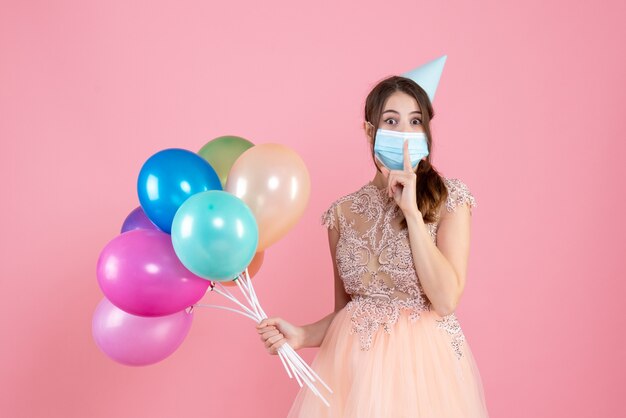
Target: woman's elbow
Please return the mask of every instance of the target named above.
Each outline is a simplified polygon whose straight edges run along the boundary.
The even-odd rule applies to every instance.
[[[434,307],[435,312],[440,316],[443,317],[450,315],[456,311],[457,303],[452,301],[446,304],[440,304]]]

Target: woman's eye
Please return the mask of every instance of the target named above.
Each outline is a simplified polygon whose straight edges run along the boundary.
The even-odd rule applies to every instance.
[[[412,122],[412,124],[417,125],[421,124],[421,120],[417,119],[413,119]],[[413,122],[417,122],[418,123],[413,123]]]
[[[389,124],[394,124],[396,122],[394,119],[388,119],[384,121]],[[394,123],[390,123],[390,121],[394,122]]]

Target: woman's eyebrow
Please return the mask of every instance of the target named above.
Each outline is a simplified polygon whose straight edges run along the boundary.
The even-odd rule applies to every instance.
[[[390,112],[395,113],[399,115],[399,112],[396,111],[392,109],[388,109],[390,110],[385,110],[382,114]],[[418,111],[414,111],[409,114],[411,114],[416,113],[421,114],[421,111],[417,110]]]

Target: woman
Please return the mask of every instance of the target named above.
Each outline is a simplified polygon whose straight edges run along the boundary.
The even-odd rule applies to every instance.
[[[460,179],[441,177],[430,163],[432,144],[430,121],[434,115],[431,102],[426,92],[414,81],[404,77],[394,76],[381,81],[368,95],[365,106],[365,131],[377,171],[373,179],[355,191],[334,201],[322,216],[322,222],[327,228],[335,279],[335,310],[317,322],[299,327],[277,317],[266,318],[256,327],[271,355],[286,341],[295,349],[306,347],[321,347],[311,366],[334,391],[326,397],[331,406],[327,407],[305,386],[299,391],[288,417],[413,417],[488,417],[479,370],[454,312],[464,289],[469,252],[471,209],[477,203],[466,185]],[[394,142],[394,138],[408,137],[414,141]]]

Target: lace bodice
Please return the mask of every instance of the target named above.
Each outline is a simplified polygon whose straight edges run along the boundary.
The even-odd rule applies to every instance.
[[[386,332],[390,332],[392,326],[397,320],[401,309],[409,309],[411,321],[419,319],[421,311],[432,309],[432,305],[423,291],[416,274],[409,242],[408,229],[401,226],[403,215],[393,198],[370,182],[355,191],[334,201],[321,217],[322,224],[329,228],[337,229],[340,235],[335,253],[338,270],[346,291],[352,297],[347,307],[352,316],[352,332],[360,335],[361,349],[368,350],[375,332],[382,326]],[[477,205],[474,197],[464,183],[458,179],[444,178],[444,182],[448,190],[448,197],[445,203],[446,209],[451,212],[461,205],[468,203],[471,209]],[[453,344],[458,345],[463,336],[454,313],[443,318],[437,325],[455,337]],[[439,215],[434,222],[426,225],[432,239],[436,244]]]

